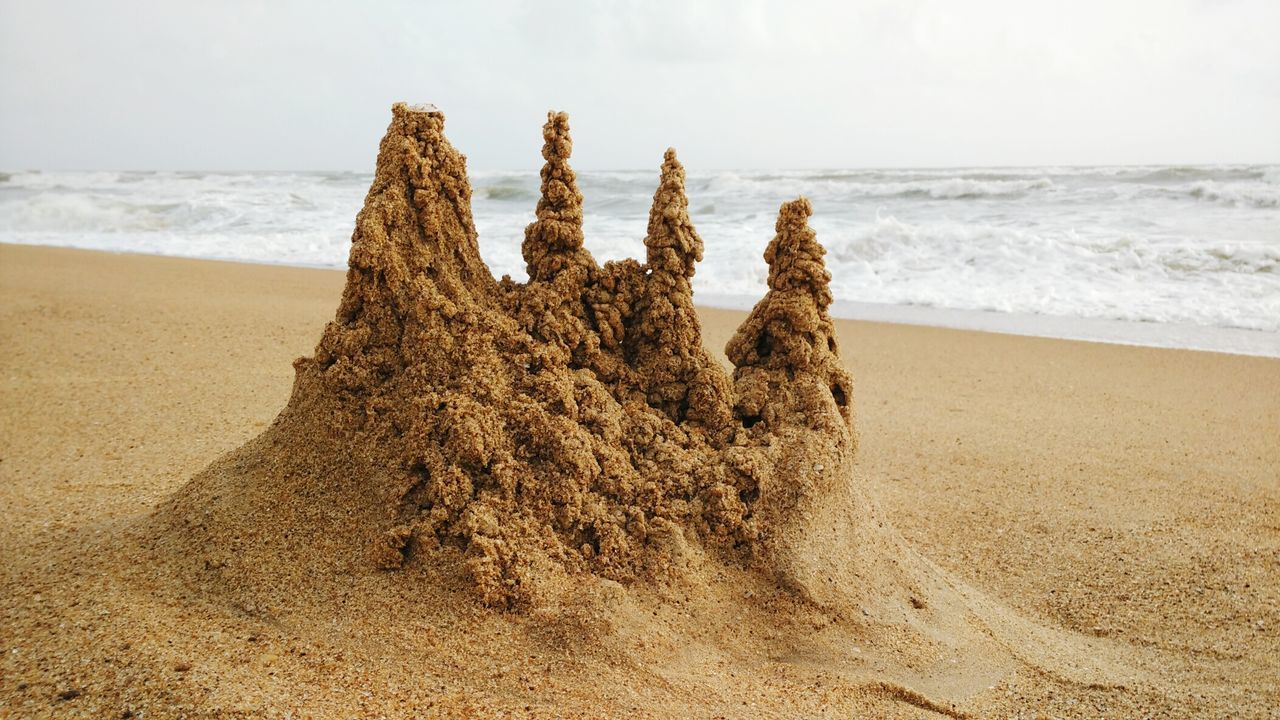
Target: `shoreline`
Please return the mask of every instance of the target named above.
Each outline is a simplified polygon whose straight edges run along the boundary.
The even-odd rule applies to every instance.
[[[894,305],[836,300],[829,309],[833,318],[1012,335],[1127,346],[1194,351],[1257,357],[1280,358],[1280,334],[1256,330],[1173,323],[1142,322],[1112,319],[1045,315],[906,305]],[[755,301],[746,296],[702,295],[699,305],[721,309],[748,310]]]
[[[1253,329],[1068,316],[1047,315],[911,305],[872,303],[836,299],[828,311],[836,319],[951,329],[1127,346],[1196,351],[1255,357],[1280,358],[1280,334]],[[0,244],[4,246],[43,248],[115,255],[164,258],[282,268],[294,268],[345,273],[345,267],[314,264],[260,261],[226,257],[193,256],[22,242]],[[697,292],[695,287],[695,305],[705,308],[748,311],[758,299],[751,296]]]

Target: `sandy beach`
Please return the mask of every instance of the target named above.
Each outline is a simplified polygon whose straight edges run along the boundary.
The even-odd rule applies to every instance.
[[[1280,2],[1084,3],[486,3],[236,4],[7,2],[0,11],[0,483],[0,718],[124,720],[679,719],[1280,720],[1280,132]]]
[[[860,474],[885,517],[915,551],[1010,618],[1060,639],[1010,650],[1011,662],[952,656],[951,671],[877,672],[876,646],[853,648],[871,659],[856,667],[790,637],[791,654],[754,652],[710,631],[648,655],[635,637],[574,653],[536,630],[537,620],[473,607],[449,617],[419,616],[382,602],[377,575],[352,579],[344,607],[261,608],[234,602],[158,560],[140,537],[152,512],[205,466],[262,432],[289,398],[293,359],[310,353],[343,285],[339,272],[0,245],[2,380],[0,485],[6,521],[0,530],[0,717],[244,717],[565,716],[835,717],[854,711],[883,716],[1269,717],[1280,700],[1280,590],[1280,364],[1278,360],[844,321],[836,323],[847,367],[855,379]],[[705,344],[718,355],[743,314],[702,309]],[[1096,666],[1088,682],[1072,677],[1072,653],[1052,648],[1085,641]],[[716,626],[739,611],[724,603],[689,607],[700,625]]]

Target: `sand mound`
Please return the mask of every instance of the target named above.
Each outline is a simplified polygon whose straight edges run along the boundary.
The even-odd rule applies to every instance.
[[[703,348],[690,285],[703,245],[688,216],[683,170],[672,150],[666,152],[645,238],[647,258],[598,265],[583,246],[582,197],[567,161],[572,147],[565,114],[551,114],[544,129],[542,196],[522,246],[530,281],[494,280],[479,255],[463,158],[444,138],[442,114],[398,105],[379,154],[376,177],[358,217],[343,300],[311,358],[299,359],[294,394],[253,464],[286,457],[293,470],[319,486],[345,485],[375,500],[376,538],[360,551],[381,568],[395,569],[419,554],[434,562],[443,548],[455,548],[482,599],[490,605],[526,606],[567,577],[588,573],[625,584],[664,573],[686,539],[730,561],[786,574],[786,551],[806,500],[846,481],[855,444],[850,412],[851,380],[841,367],[827,307],[831,300],[821,247],[805,222],[811,207],[803,198],[783,205],[768,252],[770,290],[728,346],[733,378]],[[369,468],[355,476],[333,474],[334,463],[348,457],[367,457]]]
[[[842,367],[830,316],[828,278],[804,198],[783,204],[767,252],[769,290],[727,344],[731,373],[704,349],[690,284],[703,245],[688,216],[683,168],[667,150],[649,219],[645,260],[597,264],[583,246],[582,197],[568,163],[571,147],[565,115],[551,114],[544,129],[542,196],[522,246],[530,280],[494,279],[480,257],[463,157],[444,139],[439,111],[397,105],[378,157],[377,173],[356,223],[344,297],[311,358],[298,359],[292,399],[268,430],[203,471],[157,511],[150,543],[198,595],[262,624],[331,639],[339,622],[366,647],[388,645],[481,693],[479,667],[520,657],[597,658],[587,675],[615,667],[609,691],[666,693],[733,667],[772,667],[848,678],[847,703],[864,696],[950,714],[955,708],[932,698],[971,698],[1026,664],[1032,677],[1056,675],[1073,684],[1102,682],[1090,658],[1101,651],[1027,622],[954,580],[911,551],[859,489],[850,377]],[[485,640],[471,640],[459,627],[486,628]],[[663,675],[675,652],[681,656],[679,675]],[[387,678],[413,675],[393,660]]]

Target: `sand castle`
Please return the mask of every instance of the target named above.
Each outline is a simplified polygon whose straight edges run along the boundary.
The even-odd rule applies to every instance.
[[[221,492],[212,503],[245,502],[238,511],[271,525],[306,524],[300,498],[335,492],[348,493],[342,513],[368,516],[345,530],[354,546],[335,549],[391,571],[413,562],[461,564],[486,605],[527,609],[566,579],[585,573],[623,584],[663,574],[689,542],[729,563],[766,571],[807,593],[793,548],[819,505],[847,501],[854,441],[851,380],[842,367],[827,307],[832,302],[821,248],[806,221],[812,210],[803,198],[783,205],[768,251],[769,290],[727,347],[733,377],[703,347],[690,284],[704,247],[689,218],[683,170],[672,149],[665,154],[645,237],[646,259],[597,264],[584,246],[581,194],[568,162],[572,146],[566,114],[550,112],[544,131],[541,197],[522,244],[529,282],[493,278],[479,255],[464,158],[445,140],[441,112],[399,104],[381,145],[375,178],[356,222],[343,300],[311,358],[298,359],[293,397],[272,428],[245,450],[244,468],[269,465],[275,499],[250,501],[243,491]]]
[[[376,175],[356,222],[343,298],[311,357],[298,359],[292,397],[270,428],[200,472],[151,515],[144,528],[148,558],[174,576],[183,607],[193,601],[311,647],[334,665],[434,697],[453,686],[484,702],[500,677],[506,698],[529,698],[529,676],[511,669],[526,662],[587,689],[607,675],[608,692],[632,699],[636,690],[685,708],[707,688],[733,684],[731,668],[749,668],[791,689],[761,696],[781,706],[827,697],[814,689],[834,677],[846,683],[838,699],[848,707],[899,706],[959,717],[957,705],[1004,678],[1086,685],[1140,681],[1096,644],[1031,623],[923,559],[892,529],[863,491],[856,458],[852,381],[840,362],[822,248],[806,221],[813,210],[804,198],[783,204],[766,255],[769,289],[726,345],[727,366],[704,349],[690,283],[704,246],[689,218],[682,168],[671,150],[664,157],[645,236],[646,258],[597,265],[586,248],[566,115],[551,113],[544,129],[542,196],[522,244],[528,282],[494,278],[481,259],[464,159],[445,139],[438,110],[397,105],[379,152]]]

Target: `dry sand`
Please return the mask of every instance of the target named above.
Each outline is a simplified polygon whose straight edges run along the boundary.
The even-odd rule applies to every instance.
[[[155,509],[209,463],[263,431],[289,397],[293,359],[309,353],[343,286],[338,272],[4,246],[0,248],[4,380],[0,485],[6,521],[0,528],[1,715],[8,717],[237,717],[343,717],[472,714],[837,717],[854,708],[875,715],[930,716],[930,703],[980,716],[1267,717],[1277,701],[1280,558],[1280,442],[1280,364],[1277,360],[839,321],[846,362],[857,379],[859,469],[889,520],[916,550],[1008,612],[1048,631],[1095,642],[1104,677],[1082,684],[1053,669],[1052,650],[1011,648],[1013,662],[958,655],[914,679],[878,674],[875,646],[853,647],[834,658],[815,627],[786,640],[791,651],[762,653],[710,631],[632,638],[632,657],[661,663],[633,663],[615,647],[578,649],[521,616],[465,608],[442,623],[389,606],[365,607],[360,596],[380,598],[361,577],[345,605],[289,614],[236,605],[157,566],[134,539]],[[706,345],[723,348],[743,314],[701,310]],[[728,603],[691,607],[693,627],[735,624],[740,608]]]

